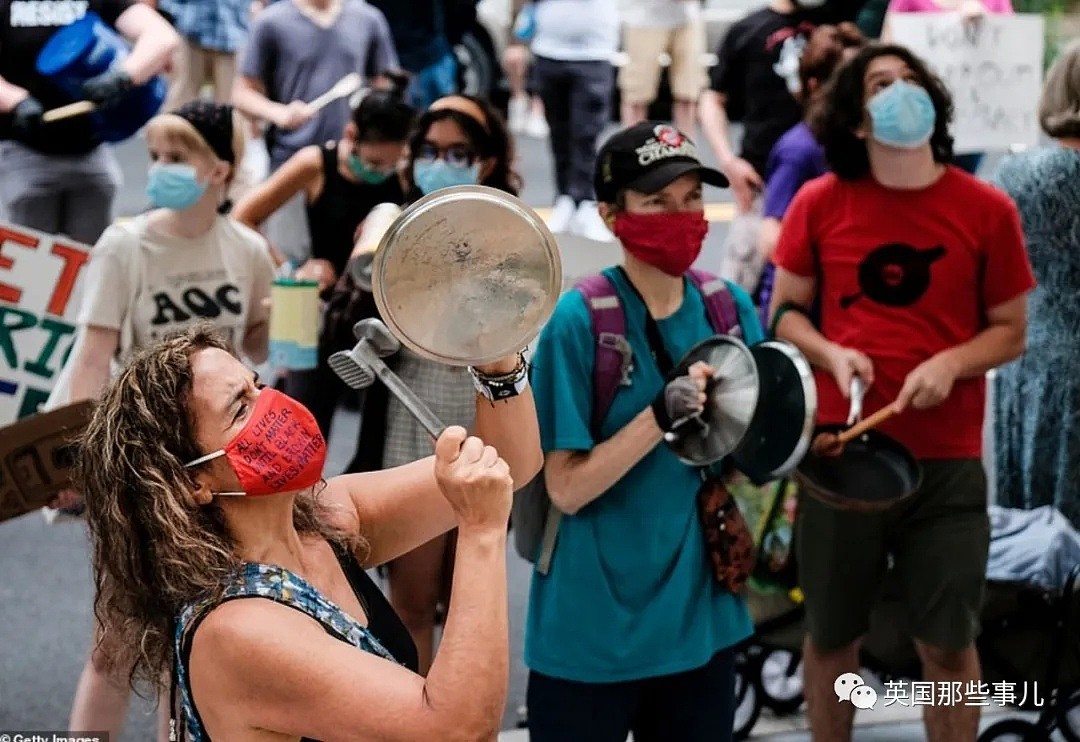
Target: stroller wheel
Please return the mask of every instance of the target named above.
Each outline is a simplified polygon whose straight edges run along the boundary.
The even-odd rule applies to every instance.
[[[1066,697],[1062,692],[1063,698],[1060,702],[1057,719],[1058,729],[1067,742],[1080,742],[1080,690],[1076,690]]]
[[[778,715],[787,715],[795,712],[801,707],[804,700],[802,672],[802,660],[801,653],[779,649],[767,651],[758,663],[759,671],[756,679],[757,690],[761,696],[762,704]]]
[[[977,742],[1049,742],[1050,734],[1037,725],[1023,720],[1015,719],[1007,719],[994,723],[978,736]]]
[[[744,654],[740,652],[736,655],[735,693],[735,708],[733,730],[733,740],[745,740],[749,738],[750,734],[760,715],[762,708],[762,703],[755,684],[750,676],[749,668]]]

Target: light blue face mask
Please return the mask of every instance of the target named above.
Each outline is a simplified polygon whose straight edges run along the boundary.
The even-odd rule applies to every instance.
[[[870,98],[866,106],[871,118],[873,138],[881,144],[904,149],[915,149],[925,144],[932,136],[936,122],[936,112],[930,95],[923,87],[901,80],[896,81]]]
[[[181,163],[159,163],[152,165],[148,172],[149,180],[146,189],[146,195],[154,207],[171,209],[179,211],[187,209],[195,205],[207,190],[207,186],[197,180],[195,167]]]
[[[443,188],[462,185],[476,185],[479,180],[479,162],[467,167],[450,165],[442,159],[437,159],[432,161],[416,161],[413,166],[413,178],[416,185],[424,195],[428,194]]]
[[[383,172],[369,168],[356,154],[350,154],[347,159],[347,164],[351,172],[363,183],[373,185],[378,185],[386,181],[390,176],[394,174],[393,170],[387,172]]]

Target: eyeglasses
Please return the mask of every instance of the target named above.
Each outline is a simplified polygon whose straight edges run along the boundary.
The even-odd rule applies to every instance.
[[[445,148],[441,148],[429,143],[425,143],[416,151],[416,161],[432,162],[438,159],[442,159],[449,165],[456,167],[470,167],[477,159],[477,154],[467,146],[461,145],[455,145]]]

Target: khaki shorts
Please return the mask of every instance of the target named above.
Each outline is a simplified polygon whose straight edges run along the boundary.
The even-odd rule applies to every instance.
[[[915,638],[931,646],[947,650],[961,650],[970,645],[979,633],[990,533],[985,472],[979,459],[922,461],[924,484],[915,496],[883,513],[866,514],[839,510],[806,495],[801,495],[796,523],[796,553],[800,586],[805,596],[807,626],[815,647],[826,652],[847,646],[864,635],[891,557],[894,580],[907,612],[907,624]]]
[[[162,110],[171,111],[199,97],[203,86],[208,83],[212,87],[214,100],[219,103],[225,103],[231,100],[232,89],[236,68],[236,54],[229,52],[221,52],[200,47],[184,37],[177,52],[167,98]]]
[[[706,72],[703,60],[706,40],[704,22],[695,21],[676,28],[623,28],[623,48],[629,59],[619,72],[619,87],[623,102],[648,105],[655,99],[658,91],[661,71],[660,55],[667,53],[670,57],[669,80],[673,97],[677,101],[696,102],[707,83]]]

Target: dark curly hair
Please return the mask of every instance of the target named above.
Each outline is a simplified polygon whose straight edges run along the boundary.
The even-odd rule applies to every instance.
[[[824,147],[828,166],[841,179],[856,179],[866,176],[871,170],[865,141],[856,135],[856,130],[865,125],[867,117],[864,91],[866,72],[871,62],[879,57],[892,56],[900,59],[914,72],[915,82],[929,92],[936,114],[936,123],[930,141],[934,159],[940,163],[949,163],[953,156],[953,137],[948,133],[954,110],[951,96],[945,85],[914,53],[902,46],[874,44],[866,47],[840,68],[830,81],[822,98],[822,104],[815,121],[815,134]]]
[[[487,129],[472,117],[453,109],[428,110],[420,117],[410,141],[410,155],[405,174],[411,190],[415,190],[412,173],[416,153],[422,148],[428,131],[435,122],[446,119],[454,121],[462,129],[469,141],[481,158],[495,157],[495,169],[480,183],[517,196],[522,186],[522,179],[513,169],[515,154],[514,142],[502,117],[490,102],[480,98],[462,95],[480,108],[484,113],[487,123]]]

